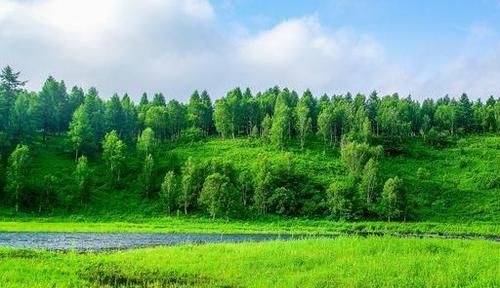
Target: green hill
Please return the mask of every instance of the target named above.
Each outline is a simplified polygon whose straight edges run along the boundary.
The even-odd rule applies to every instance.
[[[259,157],[265,154],[271,163],[293,162],[294,173],[302,177],[299,181],[305,181],[314,195],[306,195],[307,201],[301,204],[302,208],[295,216],[314,218],[329,218],[329,213],[325,206],[325,191],[331,183],[344,181],[348,176],[347,169],[341,164],[339,148],[325,150],[320,142],[312,142],[303,150],[291,148],[283,152],[279,151],[273,146],[263,144],[256,140],[244,138],[224,140],[216,138],[195,142],[173,142],[160,146],[155,167],[153,195],[148,201],[142,197],[139,176],[141,168],[141,162],[132,150],[128,154],[126,163],[128,172],[124,175],[123,185],[114,189],[107,186],[106,170],[100,154],[91,155],[90,162],[95,178],[89,202],[82,206],[75,204],[73,197],[75,164],[72,151],[65,151],[64,137],[54,137],[47,146],[40,143],[32,147],[32,168],[30,176],[30,193],[25,195],[23,212],[32,216],[69,215],[80,215],[84,216],[107,215],[112,218],[124,215],[146,217],[166,216],[157,195],[164,175],[169,169],[179,173],[186,160],[191,157],[195,162],[204,163],[216,158],[230,160],[237,171],[249,170],[254,171],[258,170]],[[500,135],[464,137],[445,148],[435,148],[418,139],[403,145],[397,155],[387,155],[381,158],[381,182],[390,177],[398,176],[403,179],[411,209],[408,220],[444,222],[500,221]],[[37,195],[46,188],[43,180],[45,175],[54,175],[57,179],[57,184],[51,193],[52,201],[38,213],[38,199],[32,195]],[[14,215],[12,205],[8,202],[4,202],[2,211],[4,215]],[[299,147],[298,143],[289,143],[289,147]],[[191,213],[204,214],[198,208]],[[243,213],[238,217],[250,217]]]

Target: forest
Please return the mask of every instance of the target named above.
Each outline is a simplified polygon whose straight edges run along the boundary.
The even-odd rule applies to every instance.
[[[465,168],[471,161],[462,147],[477,137],[491,140],[493,151],[498,151],[498,134],[500,130],[500,100],[490,96],[484,103],[479,99],[473,102],[465,93],[456,98],[446,95],[436,100],[430,98],[419,102],[410,96],[370,94],[322,95],[316,98],[308,89],[300,96],[296,91],[278,87],[255,93],[248,89],[235,88],[213,101],[207,91],[194,91],[186,103],[167,99],[161,92],[151,95],[143,94],[138,104],[128,95],[101,96],[93,86],[86,91],[79,87],[66,88],[65,82],[49,76],[40,91],[27,91],[22,75],[8,66],[1,69],[0,86],[1,211],[3,215],[31,214],[36,215],[50,215],[107,210],[109,206],[100,206],[100,202],[117,201],[113,205],[123,214],[130,210],[129,203],[140,203],[132,209],[153,215],[205,215],[211,218],[242,218],[276,215],[288,217],[324,217],[343,220],[385,220],[390,221],[420,219],[421,206],[432,197],[429,193],[440,188],[432,185],[434,174],[431,153],[457,148],[459,169]],[[488,175],[479,181],[483,188],[494,193],[500,186],[496,154],[492,154]],[[395,168],[393,162],[402,157],[419,157],[426,154],[430,163],[425,167],[413,166],[403,171]],[[261,149],[244,164],[239,156],[249,149]],[[223,149],[237,149],[233,157],[223,156]],[[324,159],[337,159],[338,164],[332,164]]]

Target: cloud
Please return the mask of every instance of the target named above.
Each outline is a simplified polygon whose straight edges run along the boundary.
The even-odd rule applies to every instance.
[[[385,93],[401,92],[421,96],[442,95],[449,90],[454,93],[462,89],[468,89],[484,97],[499,87],[498,78],[500,64],[499,53],[490,53],[491,57],[474,58],[474,52],[463,56],[434,74],[419,75],[410,68],[395,63],[379,41],[370,35],[342,27],[332,30],[321,24],[316,15],[285,20],[270,29],[250,33],[239,23],[221,23],[215,10],[207,0],[129,0],[125,2],[118,0],[3,0],[0,6],[0,65],[10,65],[22,72],[23,77],[30,80],[29,89],[38,90],[49,74],[66,81],[67,85],[97,86],[104,98],[115,92],[128,92],[137,100],[142,92],[162,91],[170,98],[186,100],[194,89],[208,89],[212,96],[219,97],[235,86],[250,87],[254,90],[261,90],[276,85],[285,86],[302,91],[310,87],[316,94],[324,93],[369,92],[375,89]],[[484,38],[492,36],[484,26],[471,27],[471,32]],[[417,65],[426,59],[416,59],[413,63]]]

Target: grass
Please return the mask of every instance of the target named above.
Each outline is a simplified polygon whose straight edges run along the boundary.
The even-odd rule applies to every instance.
[[[24,250],[0,249],[0,282],[4,288],[13,287],[498,287],[500,283],[499,267],[500,259],[500,243],[480,240],[404,239],[380,237],[359,238],[355,237],[342,237],[334,239],[312,239],[284,242],[278,241],[257,243],[189,245],[140,249],[98,254],[61,253]]]
[[[404,145],[402,153],[396,156],[385,156],[381,162],[382,182],[389,177],[398,176],[403,179],[408,192],[411,208],[409,219],[416,221],[461,223],[466,222],[481,222],[500,223],[500,165],[500,135],[482,135],[464,137],[448,148],[437,149],[424,144],[420,138]],[[147,202],[140,195],[137,178],[140,170],[140,161],[132,157],[127,163],[131,171],[123,176],[128,186],[116,191],[109,191],[104,184],[106,175],[100,155],[91,155],[91,165],[95,172],[95,179],[91,199],[84,209],[72,203],[74,165],[73,152],[64,150],[63,139],[53,138],[47,147],[37,145],[33,150],[33,164],[32,179],[41,179],[47,174],[53,174],[59,179],[57,195],[57,207],[49,207],[45,215],[97,215],[107,218],[119,215],[112,220],[118,220],[123,215],[132,214],[150,218],[165,216],[156,198]],[[211,138],[204,141],[192,143],[165,143],[156,164],[158,174],[156,178],[158,187],[165,172],[172,169],[179,173],[180,167],[189,156],[201,162],[217,157],[231,160],[238,169],[251,168],[255,166],[259,154],[266,154],[271,161],[277,163],[284,160],[284,154],[272,147],[244,138],[223,140],[218,138]],[[291,154],[297,171],[307,175],[311,186],[318,191],[317,199],[325,199],[324,191],[328,185],[346,176],[346,172],[340,161],[338,147],[325,151],[322,144],[316,140],[310,140],[303,152],[298,147],[298,143],[292,142],[286,152]],[[12,202],[4,201],[0,214],[7,215],[15,219]],[[427,179],[419,179],[416,172],[420,168],[425,168],[431,173]],[[38,207],[32,199],[24,199],[24,204],[33,206],[25,211],[36,211]],[[42,182],[33,180],[32,191],[40,191]],[[328,213],[326,207],[320,207],[316,217],[324,217]],[[314,205],[321,206],[322,202],[318,200]]]
[[[120,221],[88,219],[74,219],[63,217],[52,217],[50,218],[26,218],[22,221],[12,221],[13,219],[0,219],[0,232],[89,232],[151,232],[174,233],[246,233],[309,234],[338,234],[361,233],[381,233],[390,234],[394,233],[423,234],[472,235],[481,235],[500,236],[500,226],[496,223],[475,222],[467,223],[457,223],[407,222],[339,222],[324,220],[283,219],[275,218],[270,218],[262,220],[240,221],[236,220],[218,220],[214,221],[203,218],[172,217],[164,218],[124,219]]]

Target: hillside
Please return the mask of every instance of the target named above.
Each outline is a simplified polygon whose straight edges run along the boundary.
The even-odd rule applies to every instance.
[[[40,143],[32,147],[32,166],[30,186],[33,194],[26,194],[27,209],[22,211],[30,216],[80,215],[84,216],[107,215],[112,218],[122,215],[146,217],[167,216],[158,198],[161,180],[169,169],[180,173],[182,165],[191,157],[194,161],[202,163],[217,158],[230,160],[238,171],[248,170],[256,171],[259,157],[266,155],[271,163],[283,163],[291,160],[297,175],[304,175],[315,194],[308,198],[310,202],[302,205],[305,209],[310,206],[312,210],[299,216],[311,218],[330,218],[328,211],[324,207],[326,189],[332,182],[343,181],[349,174],[341,162],[339,148],[325,150],[319,141],[310,143],[302,152],[298,147],[299,143],[289,143],[291,148],[283,152],[270,145],[266,145],[255,139],[242,138],[225,140],[216,138],[186,143],[171,143],[160,145],[156,163],[154,186],[151,199],[146,200],[141,196],[139,178],[141,163],[131,150],[126,164],[128,173],[123,176],[125,185],[110,190],[106,183],[106,171],[100,154],[91,155],[90,162],[95,178],[89,202],[82,206],[72,204],[73,177],[75,166],[72,152],[65,149],[64,137],[55,137],[50,140],[47,146]],[[417,139],[404,145],[398,155],[386,155],[381,158],[381,179],[398,176],[403,179],[412,208],[409,214],[409,220],[443,222],[462,222],[479,221],[500,222],[500,135],[489,136],[471,136],[460,139],[446,148],[434,148]],[[58,205],[49,205],[38,212],[37,200],[31,196],[39,189],[43,190],[43,184],[36,179],[43,179],[45,175],[54,175],[57,179],[57,184],[51,196]],[[4,216],[13,215],[12,205],[3,204],[2,212]],[[420,168],[425,168],[429,173],[423,176],[416,172]],[[205,214],[198,210],[192,213]],[[246,215],[238,215],[242,217],[251,217]]]

